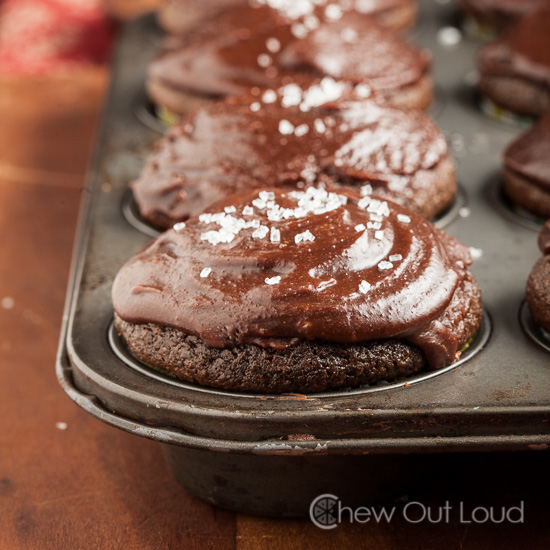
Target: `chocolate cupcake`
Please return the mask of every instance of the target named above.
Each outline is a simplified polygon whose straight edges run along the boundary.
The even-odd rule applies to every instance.
[[[550,334],[550,218],[543,227],[540,233],[538,242],[543,255],[536,263],[533,268],[528,279],[526,293],[528,305],[535,322],[546,331]]]
[[[528,14],[537,9],[548,5],[548,0],[460,0],[460,4],[463,11],[468,19],[484,35],[499,33],[515,23]]]
[[[479,70],[480,74],[479,87],[482,93],[498,106],[519,114],[538,117],[550,108],[550,32],[550,7],[533,12],[522,19],[497,40],[482,49],[479,56]]]
[[[413,374],[425,369],[438,369],[454,362],[479,328],[482,310],[479,287],[467,269],[471,261],[468,249],[422,218],[394,203],[352,192],[334,192],[312,187],[302,191],[263,190],[235,196],[166,232],[127,262],[115,278],[112,292],[116,327],[132,353],[141,361],[190,382],[223,389],[258,392],[314,392],[361,385]]]
[[[214,202],[233,193],[268,186],[295,188],[304,183],[337,183],[361,188],[363,193],[374,193],[399,203],[428,218],[434,217],[449,206],[456,192],[455,169],[443,136],[431,120],[423,112],[387,106],[375,97],[367,87],[361,86],[354,90],[327,77],[319,82],[306,85],[290,84],[275,90],[255,90],[251,93],[208,104],[197,110],[187,122],[174,125],[160,142],[132,187],[141,216],[156,227],[167,228],[198,213]]]
[[[403,42],[395,33],[378,25],[373,18],[361,14],[354,10],[346,11],[336,4],[318,6],[309,1],[301,2],[282,2],[277,10],[266,5],[242,6],[229,9],[183,36],[167,38],[164,48],[149,66],[146,87],[153,102],[178,114],[186,114],[199,103],[217,97],[245,93],[252,87],[275,88],[304,76],[320,79],[326,75],[352,84],[367,83],[375,87],[392,105],[424,109],[430,104],[432,97],[432,83],[429,75],[430,53]]]
[[[504,169],[503,174],[504,192],[511,202],[523,208],[534,215],[545,219],[550,217],[550,110],[530,129],[509,145],[504,154],[503,159]]]
[[[170,34],[181,34],[217,15],[229,7],[249,4],[251,0],[167,0],[158,11],[158,20],[161,27]],[[417,12],[417,0],[330,0],[330,3],[345,7],[354,6],[359,13],[370,15],[374,17],[378,23],[393,30],[402,30],[410,27],[415,23]],[[281,0],[270,0],[266,2],[256,2],[275,6],[281,4]],[[315,3],[319,4],[328,4],[329,0]]]

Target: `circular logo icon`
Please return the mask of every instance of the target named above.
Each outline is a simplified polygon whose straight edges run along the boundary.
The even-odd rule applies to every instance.
[[[316,526],[322,529],[334,529],[337,525],[337,517],[336,506],[339,500],[339,498],[331,494],[324,494],[315,498],[310,505],[310,519]]]

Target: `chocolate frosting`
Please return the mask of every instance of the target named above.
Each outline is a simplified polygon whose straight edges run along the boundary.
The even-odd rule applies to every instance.
[[[531,12],[537,9],[548,5],[548,0],[462,0],[462,4],[466,10],[474,14],[485,22],[498,26],[510,24]]]
[[[400,339],[413,343],[422,349],[430,365],[435,368],[453,362],[457,351],[457,338],[437,320],[450,303],[458,286],[467,275],[466,266],[472,262],[468,249],[423,219],[394,203],[348,191],[337,193],[311,187],[304,191],[263,190],[235,196],[165,233],[126,263],[115,278],[112,292],[114,309],[121,318],[132,323],[151,323],[171,327],[199,337],[209,346],[227,349],[244,343],[285,350],[301,340],[351,343],[379,339]]]
[[[540,248],[544,255],[550,255],[550,218],[544,225],[539,234],[538,243]]]
[[[485,47],[480,53],[480,70],[483,74],[488,75],[519,77],[550,88],[550,32],[550,8],[535,11],[526,16],[510,29],[499,39]]]
[[[205,16],[211,16],[230,7],[237,5],[245,6],[251,3],[249,0],[166,0],[160,8],[160,12],[165,12],[165,17],[178,18],[186,16],[189,10],[201,10]],[[409,5],[416,0],[331,0],[330,3],[338,5],[345,9],[355,8],[360,13],[367,14],[375,16],[400,7]],[[272,0],[271,5],[284,4],[281,2],[273,2]],[[165,29],[168,31],[172,30],[172,27]],[[161,23],[164,21],[161,17]]]
[[[406,204],[414,194],[425,188],[433,188],[433,176],[430,172],[441,160],[449,158],[445,139],[430,119],[420,111],[395,108],[382,104],[364,84],[353,90],[327,77],[319,82],[307,85],[290,84],[275,90],[261,91],[257,89],[248,94],[209,104],[199,109],[189,121],[171,127],[147,163],[139,178],[132,186],[141,214],[148,219],[158,212],[173,223],[184,220],[224,196],[248,189],[269,186],[298,186],[306,182],[329,181],[358,185],[370,184],[374,192],[383,188],[387,197]]]
[[[148,75],[151,80],[158,80],[168,86],[206,95],[234,95],[245,92],[252,86],[275,87],[294,79],[299,73],[318,77],[329,76],[360,82],[370,80],[377,89],[390,93],[415,83],[426,74],[430,61],[430,54],[401,41],[395,33],[381,27],[370,17],[353,10],[347,11],[337,4],[323,1],[262,0],[261,5],[235,7],[227,10],[183,36],[168,38],[163,50],[150,66]]]
[[[550,191],[550,113],[547,113],[531,128],[510,144],[506,150],[503,159],[505,166],[526,178],[543,189]]]

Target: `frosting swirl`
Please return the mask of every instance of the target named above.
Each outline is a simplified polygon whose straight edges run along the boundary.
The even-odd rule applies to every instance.
[[[188,21],[191,17],[191,22],[197,23],[203,21],[229,7],[237,5],[246,5],[254,2],[254,0],[166,0],[159,9],[158,16],[160,25],[168,32],[178,34],[186,31],[189,27]],[[360,13],[376,16],[380,16],[381,22],[384,23],[384,16],[393,11],[402,8],[413,8],[415,0],[330,0],[330,4],[335,4],[346,9],[352,7]],[[256,4],[266,4],[274,8],[285,8],[285,2],[280,0],[256,0]],[[317,0],[316,4],[328,4],[328,1]],[[292,0],[295,4],[296,0]]]
[[[544,225],[539,234],[538,241],[539,247],[544,255],[550,255],[550,218]]]
[[[150,80],[157,80],[170,87],[214,96],[243,94],[252,86],[276,87],[302,74],[318,77],[329,76],[346,79],[354,83],[369,81],[379,90],[390,95],[397,90],[414,84],[427,73],[431,59],[429,53],[401,41],[395,33],[378,25],[371,17],[359,13],[353,9],[345,10],[336,3],[286,0],[279,2],[261,2],[266,5],[238,6],[227,10],[182,36],[168,38],[163,50],[150,65],[148,75]],[[276,10],[272,5],[280,5]]]
[[[550,191],[550,113],[546,113],[536,124],[509,145],[504,154],[504,163],[508,168],[525,177],[541,188]]]
[[[466,12],[471,14],[485,23],[493,25],[497,27],[504,27],[513,23],[536,9],[543,7],[547,4],[547,0],[461,0],[461,3]]]
[[[304,179],[311,184],[320,180],[360,186],[368,184],[373,190],[428,217],[436,215],[440,207],[433,199],[440,181],[434,170],[444,159],[449,165],[449,172],[454,176],[454,168],[443,136],[428,116],[418,110],[406,110],[383,104],[366,85],[360,85],[353,89],[326,76],[322,81],[294,83],[276,89],[260,90],[206,105],[197,110],[189,120],[172,126],[147,162],[140,176],[131,186],[142,216],[156,221],[156,225],[167,227],[201,211],[221,197],[249,189],[274,186],[295,186]],[[443,205],[450,201],[456,189],[453,178],[441,199]],[[429,205],[421,196],[432,196]]]
[[[153,323],[174,328],[199,337],[209,346],[227,348],[242,344],[252,344],[280,349],[290,347],[302,339],[349,343],[380,339],[403,339],[420,347],[433,368],[453,362],[457,349],[457,338],[437,320],[451,302],[458,285],[468,276],[466,268],[472,261],[468,249],[426,221],[398,205],[372,196],[363,197],[351,191],[333,192],[310,186],[304,191],[263,190],[235,196],[187,222],[175,226],[126,263],[115,278],[113,289],[113,306],[120,318],[133,323]]]
[[[527,15],[511,28],[499,39],[483,48],[480,53],[480,70],[483,74],[490,75],[520,77],[550,88],[550,35],[547,31],[550,27],[550,8],[536,10]]]

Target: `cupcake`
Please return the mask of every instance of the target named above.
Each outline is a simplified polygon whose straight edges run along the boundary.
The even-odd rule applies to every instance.
[[[540,232],[538,242],[543,255],[536,263],[531,272],[527,282],[526,296],[528,305],[535,322],[546,331],[550,334],[550,218],[545,224]]]
[[[158,10],[158,22],[165,31],[171,34],[181,34],[217,15],[229,7],[247,5],[252,0],[169,0]],[[417,0],[329,0],[315,2],[319,5],[331,3],[344,7],[354,6],[359,13],[371,15],[382,25],[393,30],[402,30],[410,27],[415,23],[417,12]],[[281,0],[269,0],[262,2],[257,0],[257,4],[266,4],[272,6],[282,5]]]
[[[188,121],[174,125],[159,143],[132,187],[138,209],[142,217],[156,227],[167,228],[198,213],[214,202],[233,193],[266,186],[295,188],[304,182],[340,184],[354,186],[365,194],[374,193],[399,203],[428,218],[434,217],[450,205],[456,192],[455,169],[442,134],[424,112],[388,106],[382,102],[364,85],[351,90],[349,86],[326,77],[317,83],[288,84],[277,89],[260,90],[210,103],[198,109]]]
[[[233,196],[168,231],[128,261],[115,276],[112,292],[116,327],[133,355],[144,363],[190,382],[221,389],[256,392],[316,392],[374,383],[452,364],[479,329],[482,310],[479,287],[466,267],[472,262],[467,248],[402,206],[371,196],[363,197],[351,191],[332,191],[311,187],[300,191],[270,189]]]
[[[510,144],[505,151],[503,158],[504,169],[503,176],[504,192],[511,202],[523,208],[534,215],[545,219],[550,217],[550,110],[530,129]]]
[[[274,88],[293,81],[300,77],[320,78],[327,76],[353,84],[366,83],[373,86],[394,106],[425,108],[430,104],[432,97],[432,83],[429,75],[430,53],[403,42],[395,33],[378,25],[374,19],[352,10],[346,11],[336,4],[318,6],[310,1],[300,2],[282,2],[280,7],[272,8],[267,5],[241,6],[229,9],[182,36],[169,37],[162,50],[149,66],[146,83],[148,94],[155,104],[179,115],[186,114],[199,103],[218,97],[246,93],[251,87]]]
[[[460,5],[470,24],[477,30],[477,34],[487,35],[499,33],[518,21],[523,17],[531,12],[548,4],[548,0],[460,0]]]
[[[479,57],[479,69],[480,75],[479,86],[481,93],[498,106],[518,114],[537,117],[550,109],[550,32],[550,7],[535,11],[523,18],[498,39],[481,50]]]

